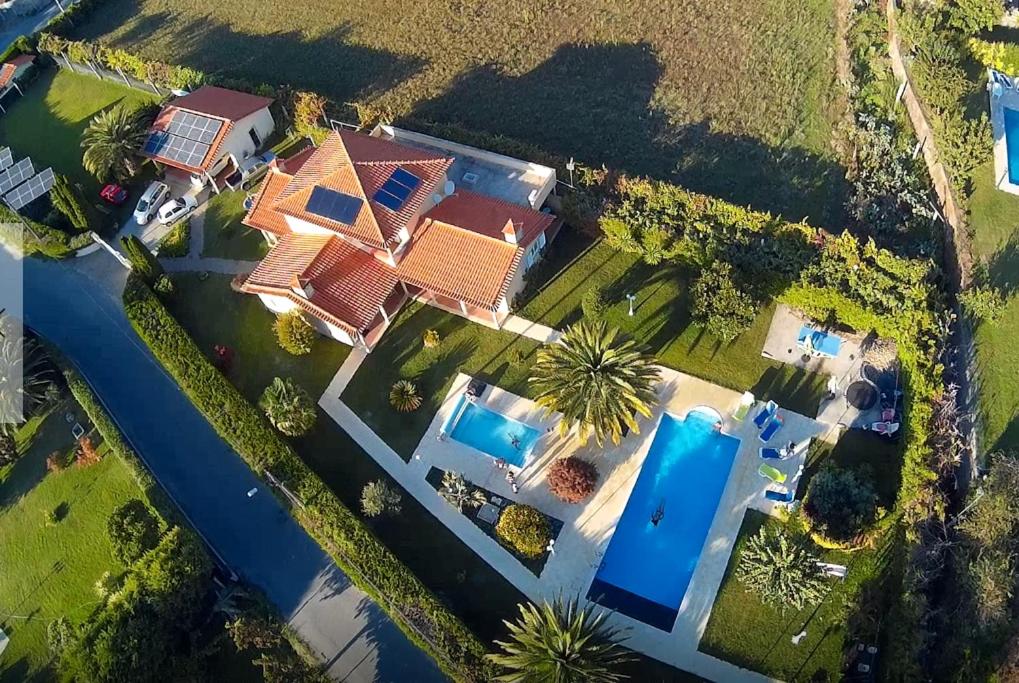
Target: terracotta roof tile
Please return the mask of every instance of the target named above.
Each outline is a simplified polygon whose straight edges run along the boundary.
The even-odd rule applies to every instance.
[[[6,87],[12,80],[17,69],[24,65],[33,63],[36,55],[23,54],[12,58],[0,66],[0,88]]]
[[[181,162],[164,157],[158,154],[149,154],[143,150],[141,154],[167,165],[194,173],[206,170],[218,159],[217,155],[223,141],[232,129],[234,122],[224,119],[223,124],[209,147],[208,151],[199,166],[190,166]],[[150,129],[150,133],[167,130],[175,114],[183,109],[172,104],[163,108],[156,117]]]
[[[270,170],[263,181],[251,207],[242,221],[244,225],[257,229],[266,231],[278,236],[285,236],[291,232],[284,215],[274,209],[272,205],[279,194],[293,177],[281,171]]]
[[[189,94],[171,101],[171,106],[181,109],[234,122],[238,121],[248,115],[271,105],[273,100],[269,98],[232,90],[215,86],[203,86]]]
[[[555,219],[553,215],[536,211],[532,209],[492,197],[458,189],[455,193],[445,199],[426,213],[425,217],[500,240],[505,240],[504,231],[509,220],[523,233],[518,242],[518,246],[525,247],[550,226]]]

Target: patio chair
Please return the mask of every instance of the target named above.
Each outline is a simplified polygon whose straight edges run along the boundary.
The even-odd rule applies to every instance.
[[[768,401],[757,414],[754,419],[754,423],[757,428],[760,429],[765,426],[768,422],[775,414],[778,408],[777,404],[773,401]]]
[[[817,566],[828,576],[836,577],[845,580],[848,574],[848,568],[843,565],[821,562],[817,562]]]
[[[766,464],[762,464],[758,471],[759,475],[777,484],[784,484],[787,479],[787,475],[771,465]]]
[[[784,421],[781,415],[775,414],[759,435],[760,440],[765,443],[767,442],[780,430],[784,423]]]
[[[760,457],[763,459],[776,459],[781,460],[789,457],[790,452],[786,447],[780,448],[764,447],[760,449]]]
[[[737,407],[733,413],[732,418],[737,421],[742,421],[747,415],[755,402],[755,397],[753,393],[749,392],[744,392]]]
[[[795,490],[790,490],[782,491],[768,488],[764,495],[766,499],[777,503],[788,504],[794,501],[795,495]]]

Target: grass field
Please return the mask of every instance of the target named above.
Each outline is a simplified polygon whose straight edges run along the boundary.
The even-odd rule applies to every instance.
[[[594,241],[576,232],[567,231],[558,236],[543,267],[550,275],[547,283],[519,311],[520,316],[560,329],[582,317],[580,302],[584,292],[594,284],[602,286],[611,305],[605,316],[607,321],[629,333],[650,349],[663,365],[739,391],[752,390],[758,398],[773,399],[785,408],[813,417],[816,413],[826,378],[765,359],[761,354],[774,309],[773,304],[763,307],[750,329],[730,344],[722,344],[690,320],[689,273],[671,264],[648,266],[635,256],[618,252],[601,241]],[[634,317],[628,315],[627,292],[636,295]]]
[[[115,456],[107,455],[98,465],[82,469],[73,466],[59,473],[46,473],[45,458],[53,451],[69,452],[74,444],[64,413],[77,407],[69,401],[55,408],[45,420],[36,420],[18,437],[26,451],[16,462],[0,471],[0,563],[4,567],[0,574],[0,624],[11,640],[0,662],[0,682],[56,680],[45,636],[48,621],[65,614],[74,624],[82,620],[98,602],[92,586],[105,571],[118,572],[124,569],[113,557],[106,531],[107,518],[114,508],[131,498],[142,496],[129,470]],[[59,507],[62,520],[47,525],[46,513]]]
[[[240,223],[246,213],[243,207],[245,192],[228,192],[210,197],[204,218],[204,242],[202,246],[202,256],[244,260],[260,260],[268,251],[268,245],[260,232],[248,228]]]
[[[1003,449],[1019,450],[1019,357],[1014,352],[1015,339],[1019,336],[1019,211],[1019,198],[994,188],[993,164],[989,163],[976,173],[973,193],[969,203],[973,256],[987,265],[991,280],[1008,294],[1007,310],[997,322],[980,324],[975,331],[982,440],[981,451],[986,452]]]
[[[516,137],[590,164],[680,180],[692,188],[829,226],[842,224],[843,171],[832,159],[829,143],[834,113],[833,0],[764,0],[753,4],[707,0],[552,2],[545,0],[511,0],[499,3],[464,3],[459,0],[433,0],[409,5],[395,0],[328,3],[323,0],[297,0],[279,5],[236,0],[210,4],[199,0],[108,0],[89,14],[73,35],[137,50],[142,56],[186,64],[213,73],[316,90],[339,102],[362,102],[401,118],[408,114]]]

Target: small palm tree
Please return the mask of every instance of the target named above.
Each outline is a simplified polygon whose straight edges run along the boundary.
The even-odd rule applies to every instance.
[[[519,605],[521,616],[516,623],[505,621],[510,633],[510,642],[496,641],[504,652],[488,655],[490,660],[506,669],[506,673],[494,679],[508,683],[527,683],[533,681],[543,681],[551,683],[613,683],[627,678],[616,670],[619,665],[633,659],[618,642],[619,631],[603,624],[606,612],[594,615],[587,610],[578,609],[575,600],[564,603],[560,600],[551,603]]]
[[[84,150],[83,157],[83,165],[86,170],[98,179],[104,181],[111,177],[122,180],[132,177],[137,171],[134,157],[146,140],[147,130],[141,117],[135,112],[122,105],[98,113],[91,121],[82,136],[81,146]]]
[[[7,335],[0,340],[0,432],[7,434],[13,433],[15,427],[24,417],[32,414],[48,401],[54,386],[54,373],[44,350],[35,338],[14,334],[9,326],[5,331]]]
[[[466,481],[462,474],[451,471],[446,471],[443,476],[442,483],[439,493],[443,498],[461,513],[465,508],[476,509],[487,502],[485,494],[482,490],[472,486]]]
[[[578,425],[580,439],[585,442],[592,433],[600,447],[608,437],[618,445],[626,427],[638,433],[636,413],[650,418],[650,406],[655,399],[654,387],[660,377],[652,356],[644,353],[634,341],[623,337],[616,328],[609,329],[604,321],[583,321],[569,327],[559,343],[546,346],[539,351],[530,381],[538,391],[537,403],[550,412],[559,411],[564,417],[559,426],[564,437],[574,425]]]
[[[741,554],[736,574],[738,580],[764,600],[784,610],[789,607],[799,610],[808,605],[820,603],[827,592],[827,584],[818,563],[820,559],[809,539],[799,536],[793,537],[783,531],[771,531],[766,527],[762,527],[756,536],[751,537]]]
[[[422,403],[422,399],[417,390],[416,386],[410,380],[400,380],[393,384],[389,396],[390,404],[397,410],[401,412],[410,412],[415,410],[420,407]]]
[[[316,419],[315,403],[307,392],[292,380],[276,377],[264,391],[259,401],[259,405],[263,410],[270,421],[279,431],[288,436],[301,436],[311,429]]]

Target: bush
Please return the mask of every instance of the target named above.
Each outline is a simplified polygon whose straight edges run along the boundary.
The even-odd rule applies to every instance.
[[[158,519],[141,499],[131,499],[115,509],[111,514],[107,523],[107,530],[113,549],[113,553],[121,563],[128,565],[140,558],[143,554],[157,545],[160,534],[160,524]]]
[[[571,457],[557,459],[548,470],[547,479],[550,490],[559,499],[568,503],[578,503],[590,496],[594,489],[598,479],[598,471],[594,464],[576,457]]]
[[[853,539],[875,521],[877,510],[877,496],[871,483],[852,470],[830,467],[821,471],[812,479],[803,504],[804,512],[814,528],[826,536],[837,541],[847,541]]]
[[[1019,44],[983,40],[976,38],[971,38],[968,42],[969,49],[974,58],[984,66],[992,68],[1011,76],[1019,75]]]
[[[118,588],[119,582],[118,578],[106,570],[94,584],[93,588],[97,596],[102,600],[108,599]]]
[[[948,25],[967,35],[973,35],[993,28],[1003,17],[1005,9],[1003,0],[953,0],[948,7]]]
[[[692,313],[695,320],[702,325],[712,334],[725,342],[730,342],[750,327],[756,314],[756,309],[753,299],[747,294],[739,289],[732,278],[732,267],[727,263],[718,261],[702,272],[693,285],[691,292],[693,302]]]
[[[410,380],[399,380],[392,385],[389,396],[390,403],[398,412],[411,412],[419,408],[422,403],[422,398],[418,392],[417,387]]]
[[[87,436],[82,436],[78,441],[78,449],[75,464],[78,467],[89,467],[99,463],[101,459],[101,455],[92,442],[91,438]]]
[[[551,538],[551,530],[549,522],[545,515],[531,506],[520,504],[511,504],[502,511],[496,526],[496,533],[499,539],[524,556],[532,558],[540,557],[545,551]]]
[[[459,512],[463,512],[464,508],[473,509],[478,508],[487,502],[486,494],[480,489],[471,485],[459,472],[447,471],[443,474],[439,495]]]
[[[429,329],[423,334],[423,344],[425,348],[430,349],[437,348],[441,342],[441,338],[437,330]]]
[[[826,581],[817,563],[821,559],[807,538],[790,536],[786,531],[772,531],[765,525],[756,535],[751,537],[740,553],[736,574],[737,579],[751,592],[760,596],[763,601],[775,605],[783,611],[789,607],[799,610],[807,606],[820,603],[827,592]]]
[[[63,471],[66,467],[67,460],[65,454],[59,451],[53,451],[46,459],[46,467],[48,472],[57,473]]]
[[[0,432],[0,466],[6,465],[14,461],[18,456],[16,440],[13,435]]]
[[[401,511],[402,495],[384,480],[380,479],[369,483],[364,486],[361,496],[361,507],[365,515],[369,517],[377,517],[387,515],[398,515]]]
[[[990,285],[971,286],[959,294],[959,299],[965,313],[977,322],[983,321],[993,323],[999,319],[1004,312],[1006,305],[1005,297],[1000,290]]]
[[[275,377],[273,381],[262,393],[259,404],[271,423],[285,435],[295,437],[304,435],[314,426],[317,416],[316,404],[310,395],[292,379]]]
[[[152,289],[158,294],[165,299],[173,295],[175,289],[171,276],[164,274],[158,277]]]
[[[66,616],[61,616],[47,623],[46,636],[47,642],[50,653],[58,658],[72,644],[74,636],[72,627],[70,622]]]
[[[149,249],[143,244],[139,238],[133,235],[129,235],[122,238],[121,242],[125,253],[131,264],[132,271],[142,278],[147,284],[152,285],[164,274],[164,269]]]
[[[191,229],[190,218],[177,222],[171,229],[160,241],[158,247],[158,253],[161,258],[173,258],[184,257],[188,255],[190,249]]]
[[[608,306],[602,287],[596,284],[589,287],[584,293],[581,298],[581,305],[584,317],[592,321],[596,321],[602,319]]]
[[[972,179],[973,173],[993,155],[992,130],[987,113],[982,113],[978,118],[966,118],[957,112],[947,112],[933,121],[938,147],[956,185],[963,185]]]
[[[274,328],[280,347],[296,356],[306,355],[310,353],[317,334],[315,330],[300,311],[295,310],[290,312],[279,315],[274,323]]]

